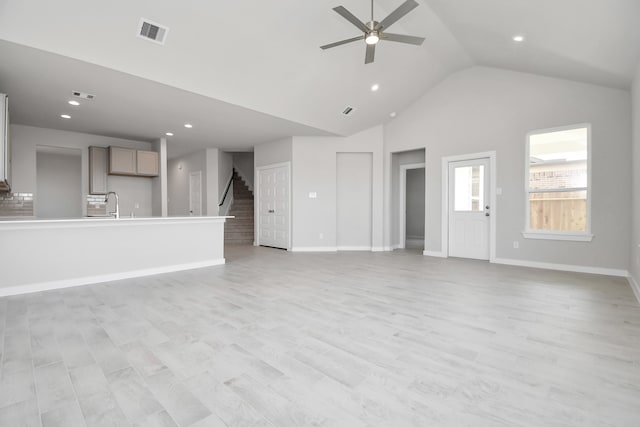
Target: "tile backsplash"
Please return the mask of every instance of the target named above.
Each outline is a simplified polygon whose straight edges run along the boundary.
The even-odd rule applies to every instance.
[[[34,217],[33,193],[0,193],[0,217]]]

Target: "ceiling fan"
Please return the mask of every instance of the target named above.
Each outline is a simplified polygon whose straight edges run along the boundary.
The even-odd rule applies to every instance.
[[[426,38],[385,32],[389,27],[407,14],[419,5],[415,0],[407,0],[380,22],[374,20],[373,5],[373,0],[371,0],[371,20],[366,23],[361,21],[343,6],[338,6],[332,9],[354,25],[364,33],[363,35],[329,44],[320,47],[324,50],[360,40],[365,40],[366,46],[365,65],[374,62],[376,44],[381,40],[391,41],[416,45],[421,45]]]

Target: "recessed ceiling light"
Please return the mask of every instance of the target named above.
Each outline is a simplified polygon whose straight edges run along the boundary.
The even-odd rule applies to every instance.
[[[174,136],[174,134],[170,132],[168,132],[167,131],[166,136]]]
[[[65,114],[60,115],[61,118],[66,119],[70,119],[71,117],[72,116]]]
[[[375,91],[374,92],[379,90],[379,85],[377,84],[375,84],[371,86],[371,91]]]
[[[524,36],[520,35],[517,35],[512,38],[514,40],[512,41],[519,42],[523,42],[524,40]]]
[[[190,124],[188,123],[183,125],[185,126],[183,127],[187,128],[191,128],[194,127]]]
[[[390,115],[391,118],[395,118],[397,115],[397,113],[395,112],[391,112]]]
[[[79,106],[80,104],[79,102],[74,100],[70,100],[69,102],[68,100],[68,104],[72,105],[73,106]]]

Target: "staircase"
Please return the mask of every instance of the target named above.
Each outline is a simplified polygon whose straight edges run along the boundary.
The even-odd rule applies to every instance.
[[[254,198],[252,193],[242,178],[241,178],[234,169],[233,174],[233,196],[234,200],[228,215],[236,217],[228,220],[225,224],[225,244],[252,244],[254,241]]]

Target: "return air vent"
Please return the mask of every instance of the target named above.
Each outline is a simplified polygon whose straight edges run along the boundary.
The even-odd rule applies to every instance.
[[[91,100],[95,99],[95,95],[78,91],[72,91],[72,95],[75,97],[82,98],[82,99]]]
[[[155,43],[163,45],[165,42],[166,38],[169,28],[166,27],[151,21],[145,18],[141,18],[138,26],[138,30],[137,35],[142,38],[146,40],[151,41]]]
[[[342,112],[343,115],[348,116],[352,114],[354,110],[354,108],[350,106],[347,106]]]

